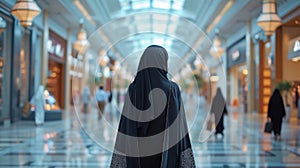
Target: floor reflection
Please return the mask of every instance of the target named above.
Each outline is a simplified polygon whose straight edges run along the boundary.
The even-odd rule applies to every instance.
[[[43,127],[35,127],[33,122],[27,121],[22,121],[14,124],[7,128],[0,127],[0,167],[108,167],[111,159],[111,153],[116,135],[120,113],[121,105],[117,105],[113,103],[106,106],[104,116],[101,120],[98,120],[96,106],[91,102],[89,114],[85,114],[79,111],[76,116],[74,109],[70,110],[62,121],[47,122]],[[197,167],[300,167],[300,128],[296,117],[295,116],[289,121],[283,122],[282,141],[274,141],[272,136],[268,134],[262,132],[266,116],[255,114],[243,114],[242,110],[234,108],[229,108],[229,114],[224,118],[225,128],[225,137],[210,136],[205,142],[201,142],[201,131],[206,128],[202,126],[209,108],[208,106],[194,107],[192,100],[197,98],[188,96],[185,100],[186,106],[187,118],[189,121],[190,131]],[[197,117],[192,113],[188,113],[192,111],[197,111]],[[187,102],[191,102],[190,106]]]

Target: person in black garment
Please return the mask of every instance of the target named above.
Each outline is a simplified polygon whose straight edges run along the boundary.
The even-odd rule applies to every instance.
[[[268,120],[271,121],[271,122],[273,126],[273,132],[275,136],[275,140],[279,140],[280,138],[282,124],[282,120],[285,115],[286,115],[285,110],[285,109],[282,97],[278,89],[276,88],[273,93],[269,101],[268,108]]]
[[[167,76],[168,68],[167,70],[168,53],[162,46],[153,45],[146,48],[140,60],[137,74],[133,82],[129,86],[127,94],[128,98],[126,97],[119,125],[118,133],[110,167],[112,168],[116,167],[141,168],[167,168],[186,167],[193,168],[195,165],[191,144],[188,132],[187,125],[184,113],[183,105],[179,88],[176,83],[169,80]],[[158,111],[158,105],[162,98],[149,96],[150,91],[157,88],[161,89],[166,96],[166,103],[162,110]],[[132,113],[135,108],[142,111],[138,111],[136,118],[142,118],[146,115],[151,117],[150,121],[133,120],[125,116],[126,112]],[[154,137],[157,135],[163,135],[149,142],[141,140],[143,138],[149,138]],[[172,140],[177,138],[179,139],[169,148],[167,146],[173,143]],[[129,137],[135,137],[139,140],[135,141]],[[159,149],[159,152],[152,152],[156,149]],[[164,131],[169,128],[171,131]],[[121,135],[128,135],[125,138]],[[176,128],[172,132],[171,128]],[[130,102],[133,106],[129,106]],[[135,152],[135,156],[131,154]],[[151,109],[150,112],[146,110]]]
[[[220,135],[224,136],[223,129],[224,131],[224,115],[227,115],[227,110],[225,100],[222,93],[220,88],[217,88],[217,90],[216,94],[213,99],[211,110],[211,113],[213,113],[215,118],[216,126],[216,127],[215,135],[222,134]]]

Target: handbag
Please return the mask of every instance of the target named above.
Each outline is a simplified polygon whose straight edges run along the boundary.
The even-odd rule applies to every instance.
[[[30,113],[31,106],[30,102],[27,101],[24,105],[22,109],[22,114],[24,117],[28,117]]]
[[[264,132],[267,133],[271,133],[273,129],[273,124],[269,121],[265,123],[265,125]]]

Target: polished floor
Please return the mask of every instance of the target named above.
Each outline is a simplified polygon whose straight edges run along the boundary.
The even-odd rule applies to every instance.
[[[66,167],[109,167],[115,135],[113,129],[117,128],[118,119],[118,115],[108,109],[110,105],[107,105],[105,116],[99,121],[96,116],[97,114],[91,106],[90,113],[86,114],[80,113],[76,114],[73,109],[65,113],[63,121],[55,121],[47,122],[42,126],[36,127],[32,121],[22,121],[6,126],[0,126],[0,167],[45,167],[49,168]],[[224,138],[211,136],[203,142],[199,136],[200,127],[194,125],[190,132],[197,167],[296,167],[300,167],[300,127],[297,116],[296,110],[294,110],[289,121],[285,121],[283,125],[281,141],[275,141],[271,135],[263,133],[263,128],[265,121],[265,115],[251,114],[243,114],[242,110],[231,108],[229,113],[225,118],[225,134]]]

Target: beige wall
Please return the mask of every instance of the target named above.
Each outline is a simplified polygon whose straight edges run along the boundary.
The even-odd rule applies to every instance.
[[[284,27],[283,30],[282,50],[283,54],[283,80],[291,81],[300,80],[300,62],[294,62],[290,60],[288,60],[288,46],[287,46],[290,39],[292,39],[298,36],[300,36],[300,27]]]

